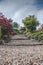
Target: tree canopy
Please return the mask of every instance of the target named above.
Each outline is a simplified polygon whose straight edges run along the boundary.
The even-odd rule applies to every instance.
[[[14,28],[18,28],[19,26],[20,25],[16,22],[13,23]]]
[[[38,22],[34,15],[31,16],[27,17],[26,18],[22,20],[25,26],[30,32],[34,32],[36,30],[36,26],[40,25],[39,24],[39,20]]]

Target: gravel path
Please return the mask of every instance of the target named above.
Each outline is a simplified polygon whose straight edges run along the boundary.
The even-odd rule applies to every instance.
[[[43,45],[28,45],[28,44],[39,44],[40,43],[34,40],[23,40],[24,38],[27,39],[27,37],[25,37],[24,35],[19,35],[19,36],[17,35],[12,38],[13,39],[11,42],[5,44],[8,44],[9,46],[0,46],[0,65],[43,65]],[[22,38],[23,37],[23,39],[22,40],[16,40],[17,38]],[[22,46],[24,44],[24,46]],[[18,45],[17,47],[16,45]],[[16,39],[15,38],[16,38]],[[14,40],[15,39],[15,40]],[[22,45],[21,44],[22,44]],[[14,45],[14,46],[13,46]]]
[[[37,65],[41,64],[39,65],[43,65],[43,46],[28,46],[30,47],[24,46],[0,46],[0,65],[35,65],[35,64]],[[31,64],[31,63],[32,63],[33,64]]]
[[[29,39],[23,34],[19,34],[14,36],[13,35],[12,39]]]
[[[20,46],[26,46],[39,45],[39,44],[43,45],[43,43],[37,41],[33,39],[29,40],[25,35],[15,35],[14,37],[13,35],[11,42],[5,44],[8,45],[14,46],[12,45],[17,46],[15,45]]]

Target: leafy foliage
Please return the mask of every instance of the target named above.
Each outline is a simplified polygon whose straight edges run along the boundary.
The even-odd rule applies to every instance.
[[[33,16],[25,17],[27,18],[23,19],[23,22],[25,26],[27,29],[28,30],[31,32],[34,32],[36,30],[36,26],[40,25],[39,24],[39,23],[35,17],[34,14]]]
[[[32,34],[32,38],[40,41],[43,40],[43,31],[39,31],[37,32]]]
[[[16,22],[13,23],[14,28],[18,28],[19,26],[20,25]]]
[[[9,19],[8,19],[4,17],[0,17],[0,26],[4,29],[6,29],[7,28],[10,33],[12,30],[12,26]]]

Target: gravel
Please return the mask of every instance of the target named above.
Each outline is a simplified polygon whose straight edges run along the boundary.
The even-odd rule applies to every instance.
[[[0,46],[0,65],[43,65],[43,46]]]

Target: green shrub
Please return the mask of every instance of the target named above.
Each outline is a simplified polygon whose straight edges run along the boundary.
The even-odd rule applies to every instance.
[[[31,32],[27,32],[26,35],[30,40],[32,37],[32,33]]]
[[[41,32],[37,32],[33,34],[33,38],[37,40],[38,40],[38,36],[42,34],[43,34],[42,30]]]
[[[34,38],[37,40],[38,40],[38,35],[40,34],[36,33]]]
[[[38,41],[39,41],[43,40],[43,34],[40,34],[38,37]]]
[[[35,38],[36,33],[33,33],[32,35],[32,39],[36,39]]]
[[[43,31],[38,31],[34,33],[28,32],[27,31],[26,35],[30,40],[31,38],[36,40],[41,41],[43,40]]]
[[[32,34],[30,34],[27,36],[30,40],[32,38]]]
[[[26,36],[27,36],[32,33],[28,32],[27,31]]]

